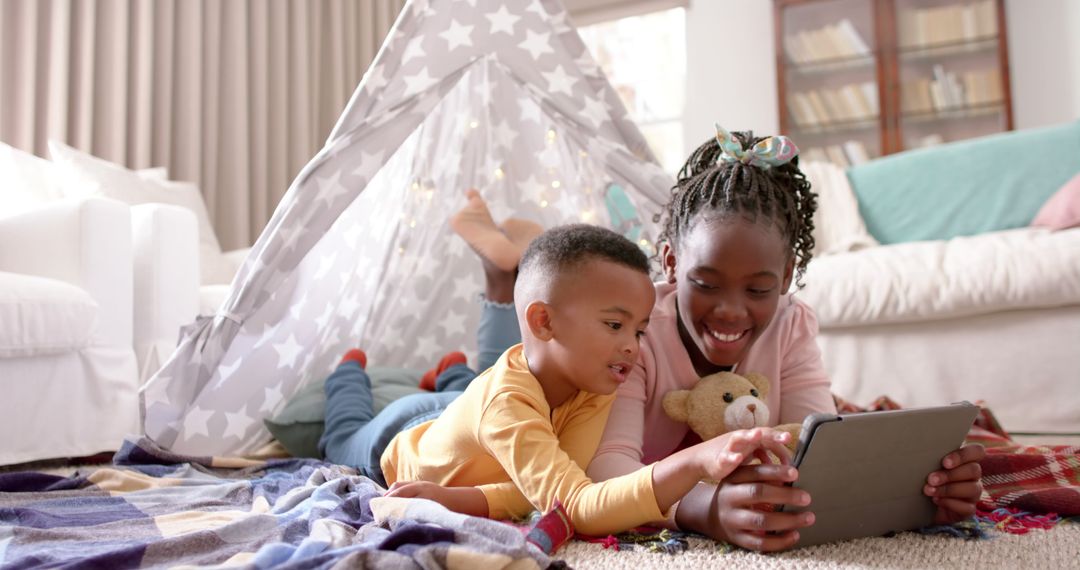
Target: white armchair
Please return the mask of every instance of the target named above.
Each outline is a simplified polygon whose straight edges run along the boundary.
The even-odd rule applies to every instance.
[[[131,210],[127,205],[105,198],[88,198],[79,200],[61,201],[0,219],[0,429],[0,465],[56,457],[83,456],[117,449],[123,437],[139,430],[137,358],[133,346],[133,263]]]

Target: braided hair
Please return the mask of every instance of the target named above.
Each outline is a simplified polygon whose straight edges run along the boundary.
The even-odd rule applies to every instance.
[[[799,289],[803,286],[801,279],[811,258],[814,245],[813,230],[813,216],[817,206],[817,198],[804,174],[799,170],[797,156],[785,164],[766,169],[736,161],[717,161],[723,151],[712,137],[694,151],[680,170],[676,184],[672,189],[672,196],[663,213],[655,216],[654,222],[664,222],[657,242],[674,246],[690,229],[695,217],[704,211],[717,216],[740,214],[754,222],[761,216],[777,225],[789,248],[795,254],[796,284]],[[744,149],[748,149],[764,138],[755,138],[751,132],[732,132]]]

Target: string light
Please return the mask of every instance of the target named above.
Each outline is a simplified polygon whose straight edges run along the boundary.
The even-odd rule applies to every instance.
[[[411,228],[415,228],[416,224],[416,220],[415,219],[411,219],[409,223],[409,227]]]
[[[554,141],[556,137],[556,133],[554,129],[549,129],[546,134],[546,138],[549,143],[555,142]]]
[[[590,210],[586,210],[581,213],[581,218],[583,222],[589,222],[592,220],[594,213]]]
[[[416,191],[420,190],[421,186],[419,182],[420,181],[414,181],[412,184],[412,188],[415,192]]]
[[[504,170],[500,168],[496,168],[494,172],[494,175],[497,179],[502,180],[505,176]]]
[[[546,208],[548,205],[549,204],[547,200],[546,199],[542,199],[540,202],[540,207],[542,208]]]
[[[551,182],[551,186],[553,189],[557,189],[561,187],[561,182],[557,180],[555,180]]]
[[[579,152],[579,156],[582,158],[584,158],[588,157],[588,152],[587,152],[584,150],[580,150]]]
[[[474,120],[470,121],[469,126],[472,130],[478,128],[479,124],[478,120],[472,119]]]

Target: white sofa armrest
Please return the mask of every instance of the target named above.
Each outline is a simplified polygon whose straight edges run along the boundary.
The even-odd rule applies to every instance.
[[[199,243],[197,218],[191,211],[183,207],[160,204],[144,204],[131,207],[134,256],[134,349],[139,361],[140,381],[145,381],[162,365],[176,347],[180,328],[196,319],[199,307]]]
[[[130,211],[127,205],[110,199],[93,197],[55,202],[36,209],[0,219],[0,270],[55,279],[75,285],[87,291],[100,307],[100,319],[91,339],[94,345],[132,347],[133,273]]]

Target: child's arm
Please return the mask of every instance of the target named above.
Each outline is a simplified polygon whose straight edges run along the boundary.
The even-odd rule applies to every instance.
[[[475,487],[446,487],[426,481],[409,481],[407,482],[395,482],[384,495],[388,497],[419,498],[429,499],[439,503],[451,511],[473,516],[488,517],[488,504],[483,492]]]
[[[737,430],[680,451],[656,463],[652,473],[655,494],[660,511],[666,512],[695,487],[701,479],[721,480],[727,477],[746,460],[750,459],[759,450],[766,449],[776,454],[784,465],[790,464],[791,455],[785,444],[792,438],[789,433],[776,431],[770,428],[756,428],[748,430]]]
[[[979,462],[986,456],[984,446],[977,444],[963,446],[959,449],[945,456],[941,462],[945,470],[932,472],[927,478],[927,484],[924,488],[924,493],[931,498],[937,507],[935,522],[939,524],[950,524],[967,518],[975,514],[975,507],[982,494],[981,469]]]

